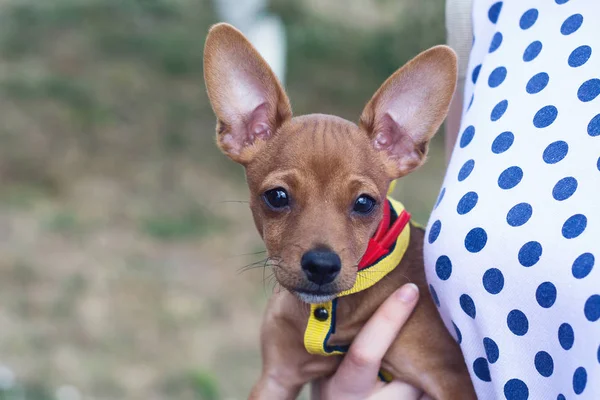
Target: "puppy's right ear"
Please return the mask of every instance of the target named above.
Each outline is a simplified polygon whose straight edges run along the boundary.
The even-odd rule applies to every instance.
[[[240,31],[230,25],[222,23],[211,27],[206,40],[204,52],[204,76],[208,94],[212,107],[217,117],[217,142],[222,151],[235,161],[244,165],[250,162],[266,141],[273,136],[281,125],[292,116],[289,100],[276,77],[266,62]]]

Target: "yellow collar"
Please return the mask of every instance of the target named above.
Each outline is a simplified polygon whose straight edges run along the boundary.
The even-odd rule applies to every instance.
[[[304,337],[304,346],[309,353],[319,355],[340,355],[347,352],[348,346],[331,346],[327,344],[329,337],[335,332],[337,299],[321,304],[312,304]],[[407,224],[397,238],[390,252],[371,265],[357,272],[356,282],[352,288],[341,293],[338,298],[365,290],[378,282],[390,272],[398,266],[404,255],[409,244],[410,236],[410,224]],[[404,209],[402,204],[388,197],[394,213],[399,216]],[[393,191],[393,185],[389,191]]]

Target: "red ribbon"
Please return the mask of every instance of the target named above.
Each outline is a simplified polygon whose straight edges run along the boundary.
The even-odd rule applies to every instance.
[[[402,211],[394,223],[390,227],[391,210],[390,202],[386,199],[383,212],[383,217],[374,235],[369,241],[366,252],[361,259],[358,265],[358,271],[370,266],[380,258],[389,253],[390,249],[410,220],[411,216],[406,210]]]

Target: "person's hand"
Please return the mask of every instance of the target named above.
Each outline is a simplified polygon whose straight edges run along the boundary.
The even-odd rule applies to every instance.
[[[386,384],[377,379],[383,357],[412,312],[420,295],[417,286],[413,284],[406,284],[396,291],[384,302],[361,330],[356,337],[335,374],[331,378],[319,382],[313,395],[313,400],[316,396],[321,400],[331,400],[342,399],[346,400],[361,399],[377,400],[394,399],[411,400],[424,399],[422,391],[405,383],[396,381]]]

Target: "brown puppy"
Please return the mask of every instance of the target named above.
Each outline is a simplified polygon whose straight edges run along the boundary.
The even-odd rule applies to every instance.
[[[358,125],[334,116],[318,114],[294,117],[286,94],[267,64],[238,30],[226,24],[219,24],[210,29],[205,48],[205,79],[209,97],[217,118],[217,144],[226,155],[244,166],[251,195],[250,204],[256,226],[267,247],[278,283],[287,290],[273,296],[268,305],[261,335],[263,363],[262,375],[249,397],[255,399],[294,399],[305,383],[334,373],[341,358],[308,354],[302,339],[311,311],[301,303],[325,303],[354,286],[357,275],[357,266],[381,220],[387,191],[392,181],[411,172],[424,162],[430,140],[445,118],[456,83],[456,55],[448,47],[438,46],[423,52],[392,75],[380,88],[365,107]],[[435,399],[475,399],[475,394],[459,347],[444,326],[430,297],[423,295],[411,317],[386,355],[382,367],[395,378],[415,385]],[[410,241],[402,261],[386,277],[370,288],[338,299],[335,333],[328,338],[328,345],[348,345],[380,304],[396,289],[406,282],[416,283],[424,294],[427,290],[422,255],[423,230],[409,225]]]

